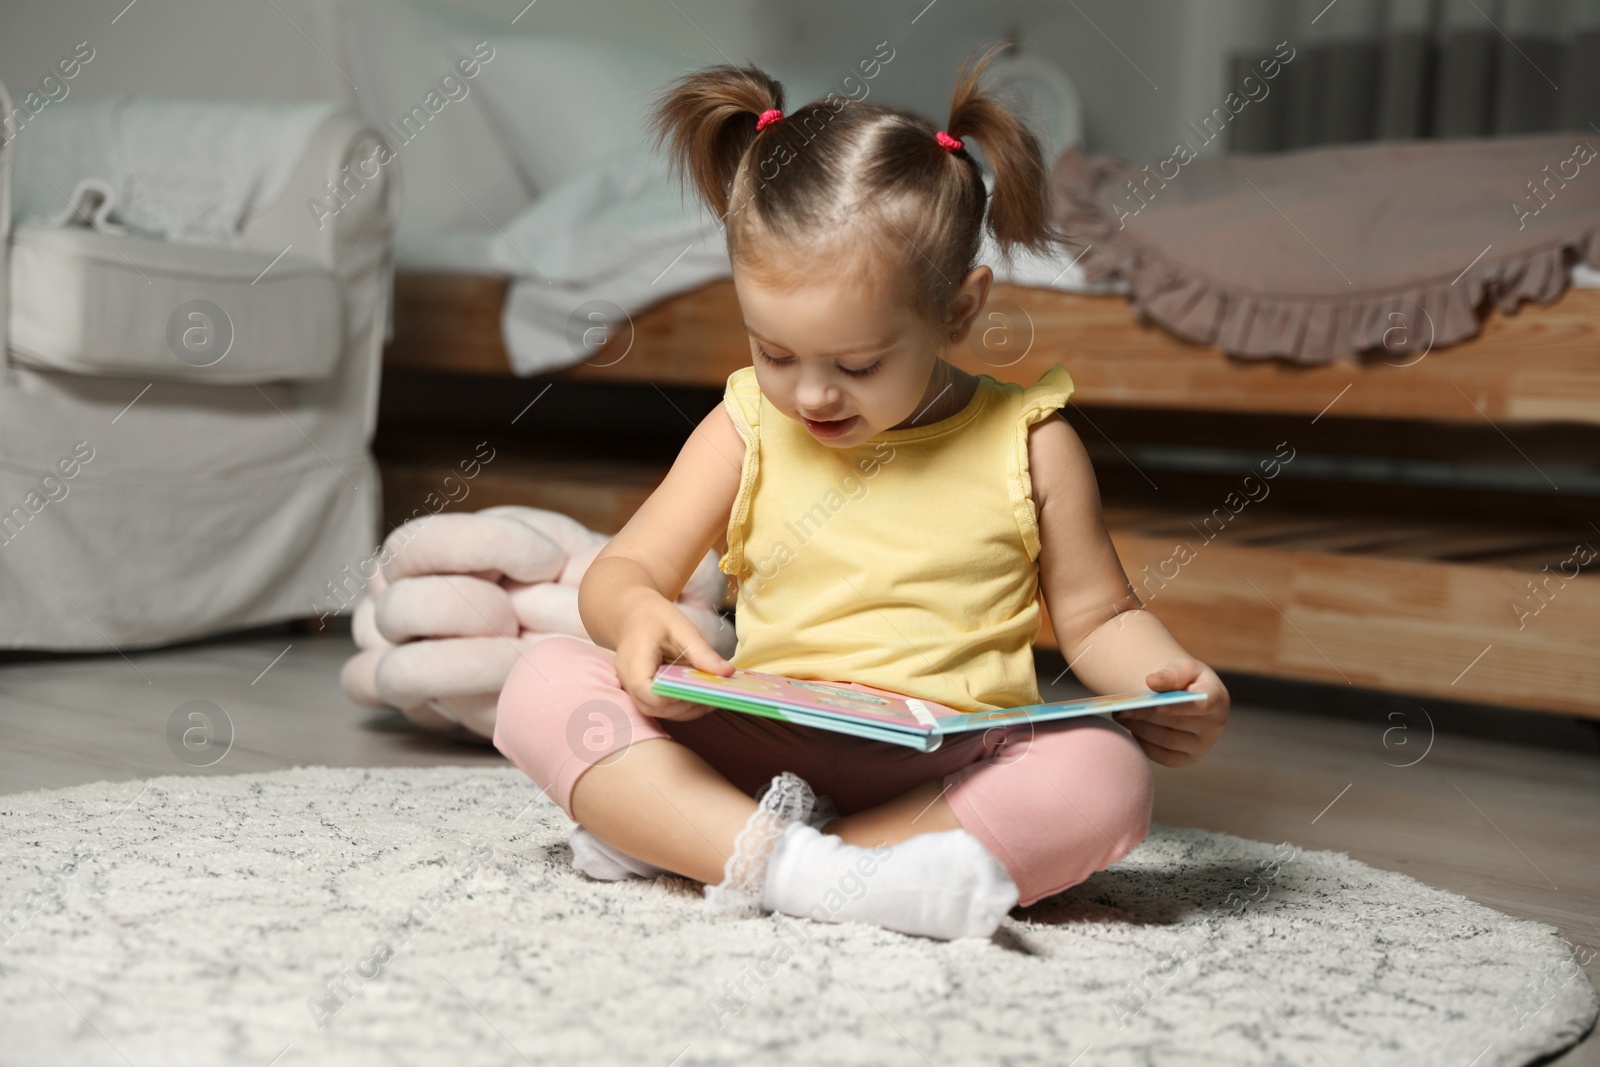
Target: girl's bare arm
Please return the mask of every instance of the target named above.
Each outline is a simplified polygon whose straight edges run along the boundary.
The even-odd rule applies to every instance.
[[[682,658],[700,669],[727,675],[732,669],[673,604],[691,574],[726,526],[739,485],[745,446],[724,405],[719,404],[691,433],[663,482],[597,556],[585,573],[579,589],[579,615],[595,643],[616,651],[619,679],[644,712],[677,719],[705,712],[705,707],[651,695],[648,685],[658,664]]]
[[[1029,428],[1029,464],[1040,537],[1040,581],[1052,625],[1064,656],[1083,685],[1099,693],[1181,689],[1207,693],[1206,702],[1118,713],[1114,716],[1133,733],[1153,761],[1175,767],[1195,761],[1212,746],[1225,725],[1230,698],[1213,670],[1189,655],[1156,617],[1144,609],[1119,561],[1102,517],[1098,489],[1087,453],[1073,428],[1057,412]]]

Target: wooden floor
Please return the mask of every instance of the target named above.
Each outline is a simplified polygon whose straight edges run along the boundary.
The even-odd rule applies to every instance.
[[[1204,761],[1183,771],[1158,770],[1157,819],[1309,848],[1337,850],[1519,916],[1555,924],[1576,944],[1600,952],[1600,733],[1592,723],[1462,706],[1418,705],[1397,698],[1235,679],[1236,708],[1224,738]],[[284,628],[156,652],[85,657],[0,658],[0,793],[172,774],[222,774],[274,770],[292,766],[499,765],[502,759],[490,748],[441,741],[415,731],[397,714],[352,707],[340,694],[336,673],[353,648],[345,631],[313,637]],[[224,708],[236,732],[232,748],[215,766],[195,770],[168,748],[167,723],[180,705],[199,698]],[[1052,685],[1063,669],[1058,655],[1040,654],[1040,682],[1047,699],[1071,695],[1070,684]],[[1600,1041],[1594,1036],[1559,1061],[1564,1067],[1600,1067]],[[1599,958],[1588,965],[1590,979],[1600,984]]]

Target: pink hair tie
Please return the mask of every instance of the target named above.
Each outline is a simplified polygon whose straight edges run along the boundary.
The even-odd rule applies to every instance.
[[[936,139],[940,146],[952,152],[960,150],[963,146],[963,141],[952,137],[943,130],[937,132]]]
[[[757,121],[756,128],[757,132],[761,131],[767,126],[783,117],[782,111],[777,109],[770,109],[761,113]]]

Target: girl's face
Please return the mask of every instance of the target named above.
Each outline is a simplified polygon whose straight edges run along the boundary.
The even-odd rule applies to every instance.
[[[899,428],[925,409],[941,392],[934,372],[941,353],[938,340],[907,306],[853,284],[824,281],[792,289],[771,289],[735,267],[732,276],[751,342],[753,363],[760,388],[770,403],[791,418],[803,423],[817,441],[839,449],[864,443],[883,430]]]

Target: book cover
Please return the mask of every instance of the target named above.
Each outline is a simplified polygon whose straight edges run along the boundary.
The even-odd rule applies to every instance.
[[[1115,694],[968,713],[944,705],[862,685],[847,686],[816,680],[805,680],[738,668],[726,677],[679,665],[659,666],[652,687],[652,692],[696,703],[905,745],[927,751],[937,748],[946,734],[1097,714],[1139,707],[1204,700],[1204,694],[1183,691]]]

